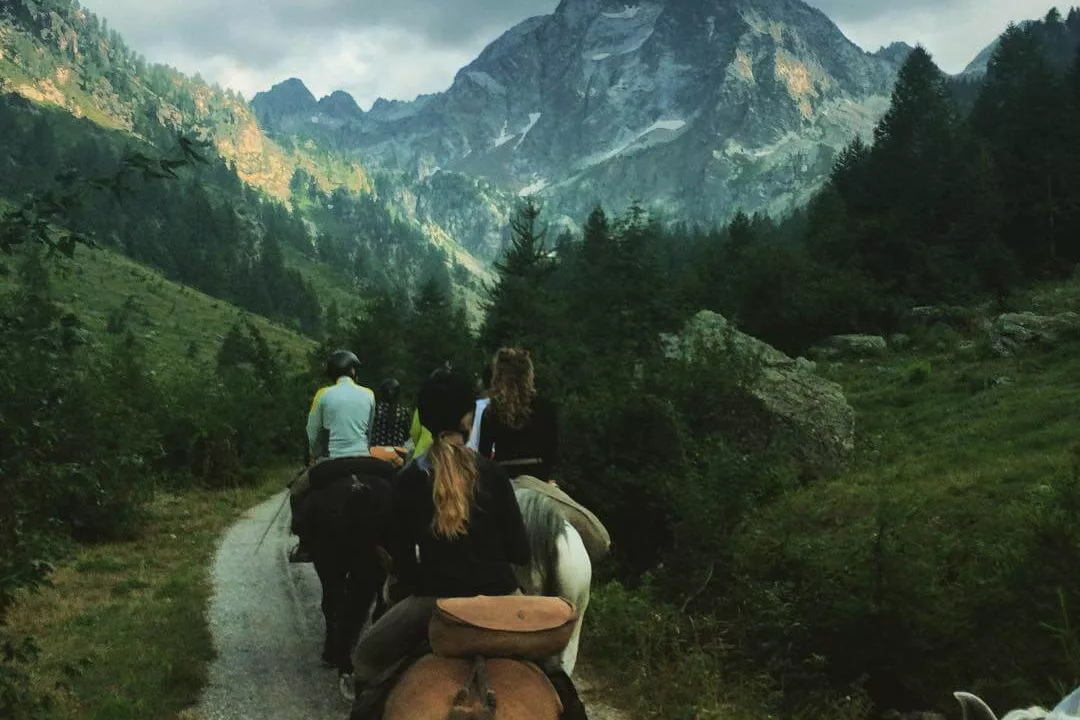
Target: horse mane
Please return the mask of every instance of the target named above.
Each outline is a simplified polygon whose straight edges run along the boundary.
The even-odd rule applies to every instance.
[[[529,567],[514,568],[520,582],[524,587],[531,573],[537,572],[541,579],[541,594],[551,596],[557,595],[556,584],[557,580],[558,542],[566,533],[566,521],[551,499],[536,490],[525,488],[517,488],[515,492],[524,522],[531,551],[531,561]]]

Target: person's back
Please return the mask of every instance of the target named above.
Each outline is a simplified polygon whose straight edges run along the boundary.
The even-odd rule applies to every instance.
[[[544,398],[536,397],[531,403],[527,419],[519,426],[511,425],[493,405],[484,412],[480,430],[479,453],[485,456],[491,456],[513,476],[526,473],[545,479],[551,478],[556,469],[558,457],[558,432],[555,405]]]
[[[494,361],[490,404],[484,412],[480,425],[478,452],[483,456],[492,458],[507,470],[511,478],[525,473],[549,480],[558,467],[558,432],[555,405],[537,396],[534,385],[534,368],[528,351],[514,348],[501,348],[496,354]]]
[[[425,454],[409,464],[394,480],[391,503],[395,537],[399,539],[392,551],[396,558],[406,558],[399,570],[401,580],[409,585],[415,594],[436,597],[461,597],[510,594],[518,587],[511,565],[526,563],[529,557],[529,548],[522,528],[520,514],[512,511],[516,502],[509,479],[501,468],[483,458],[477,458],[476,486],[471,498],[467,533],[451,536],[441,535],[432,529],[432,519],[436,511],[431,461]],[[415,545],[419,550],[420,562],[408,563],[409,549]]]
[[[374,393],[368,388],[358,385],[350,376],[341,376],[335,384],[322,389],[315,397],[309,417],[308,435],[313,449],[316,453],[321,449],[327,458],[357,457],[369,455],[369,433],[375,407]],[[320,449],[318,435],[324,431],[325,445]]]

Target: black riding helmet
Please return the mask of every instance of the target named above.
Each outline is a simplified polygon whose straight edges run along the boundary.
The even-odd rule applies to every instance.
[[[400,385],[399,381],[393,378],[387,378],[382,381],[379,387],[379,399],[384,402],[392,403],[397,401],[400,393]]]
[[[336,380],[342,376],[350,374],[350,370],[358,370],[360,366],[360,362],[357,356],[350,351],[342,349],[332,353],[328,359],[326,365],[326,372],[328,377],[332,380]]]
[[[475,393],[469,379],[463,374],[445,370],[435,372],[426,380],[419,393],[418,408],[420,423],[436,437],[444,431],[463,432],[460,426],[462,418],[475,409]]]

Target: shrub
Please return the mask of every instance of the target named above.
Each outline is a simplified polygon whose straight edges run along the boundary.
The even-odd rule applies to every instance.
[[[929,380],[931,373],[931,365],[929,361],[923,360],[911,364],[907,369],[905,373],[907,382],[911,384],[922,384]]]

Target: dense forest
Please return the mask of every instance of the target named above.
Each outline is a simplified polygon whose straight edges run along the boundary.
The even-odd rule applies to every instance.
[[[991,516],[1013,511],[989,492],[940,507],[963,531],[930,531],[916,522],[921,497],[884,498],[879,489],[837,488],[794,472],[784,456],[745,452],[745,395],[737,390],[756,369],[715,354],[673,364],[657,341],[703,307],[720,312],[745,331],[795,355],[833,334],[852,332],[887,334],[909,330],[916,305],[1008,306],[1014,293],[1037,281],[1070,276],[1080,258],[1080,54],[1080,11],[1007,30],[980,85],[957,90],[920,47],[909,56],[875,137],[856,140],[837,160],[828,183],[807,207],[781,219],[742,215],[716,230],[662,225],[636,204],[620,215],[596,208],[579,234],[547,235],[542,208],[527,202],[515,219],[478,335],[471,331],[443,255],[371,195],[326,190],[302,171],[291,176],[292,210],[245,186],[229,163],[211,155],[154,178],[140,142],[5,95],[0,110],[0,196],[5,197],[3,271],[13,287],[0,309],[0,490],[7,501],[0,505],[0,625],[16,590],[42,582],[66,542],[122,536],[138,523],[140,503],[158,486],[247,482],[269,458],[299,456],[297,411],[310,397],[321,352],[346,345],[362,356],[366,383],[394,375],[410,388],[444,360],[474,372],[499,345],[528,346],[537,360],[539,389],[559,403],[563,451],[559,480],[609,523],[618,552],[598,573],[617,590],[626,633],[644,634],[657,617],[685,631],[664,641],[668,658],[722,656],[734,672],[766,679],[778,711],[793,716],[822,710],[857,687],[876,709],[939,707],[954,689],[976,682],[995,689],[995,700],[1019,705],[1060,674],[1061,628],[1078,624],[1075,519],[1059,509],[1077,507],[1076,478],[1051,486],[1050,504],[1024,508],[1036,521],[998,537]],[[322,341],[308,368],[287,368],[254,326],[239,324],[224,338],[214,368],[179,367],[166,378],[149,373],[137,338],[119,323],[104,337],[89,337],[79,317],[51,300],[48,257],[34,246],[35,217],[51,213],[70,230],[162,270],[167,276],[302,330]],[[105,83],[135,98],[148,88],[184,109],[189,101],[167,70],[148,67],[103,26],[86,66],[96,68],[88,93]],[[33,701],[23,668],[34,646],[0,633],[0,711],[29,717]],[[822,487],[865,499],[868,510],[836,544],[821,548],[824,505],[807,501]],[[3,9],[62,49],[70,46],[52,11],[79,12],[72,2],[23,2]],[[290,254],[340,275],[363,311],[330,301],[285,260]],[[167,148],[176,136],[143,112],[130,115],[137,131]],[[58,187],[79,188],[87,202],[55,209]]]

